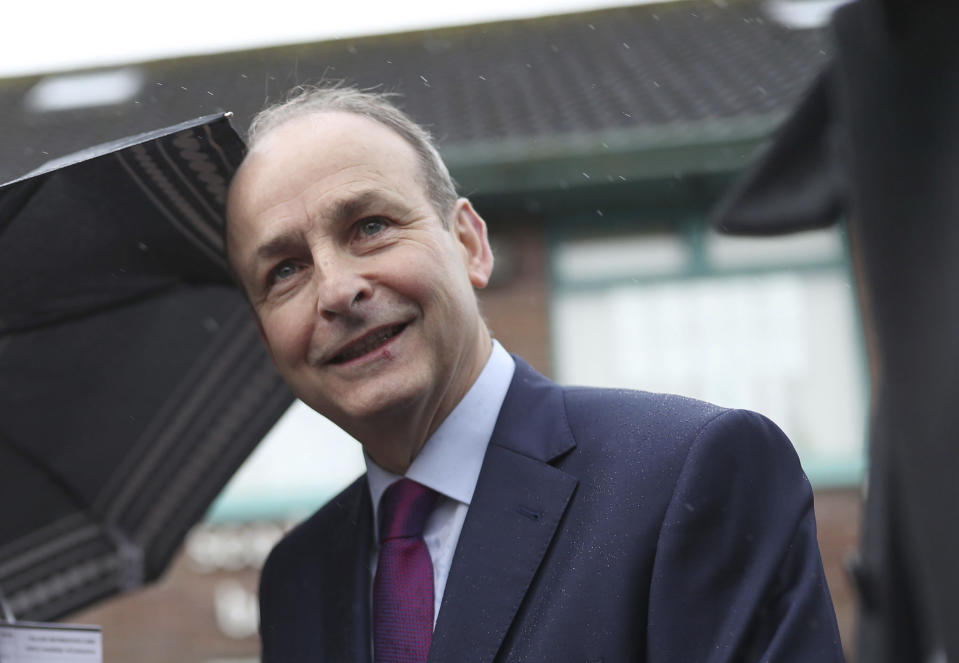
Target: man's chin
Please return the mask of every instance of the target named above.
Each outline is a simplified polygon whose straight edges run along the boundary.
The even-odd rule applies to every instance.
[[[382,385],[378,388],[370,388],[347,390],[340,392],[336,401],[332,403],[328,400],[312,399],[308,396],[301,398],[306,404],[362,442],[364,434],[374,430],[382,434],[383,431],[399,431],[400,425],[409,426],[411,418],[422,396],[422,390],[410,388],[409,385]]]

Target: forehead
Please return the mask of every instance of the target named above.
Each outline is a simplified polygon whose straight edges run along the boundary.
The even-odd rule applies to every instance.
[[[270,194],[274,197],[296,193],[307,184],[320,185],[326,182],[335,184],[352,176],[382,179],[384,185],[404,186],[419,183],[418,162],[413,148],[397,133],[380,123],[360,115],[341,112],[319,112],[292,118],[273,128],[257,142],[244,161],[231,187],[233,202],[242,202],[245,207]]]
[[[277,218],[322,215],[324,208],[343,204],[350,196],[379,191],[391,198],[401,198],[414,208],[428,201],[415,151],[398,133],[374,120],[355,114],[339,112],[318,112],[290,119],[273,128],[253,146],[231,184],[228,205],[228,231],[231,255],[236,238],[257,232]]]

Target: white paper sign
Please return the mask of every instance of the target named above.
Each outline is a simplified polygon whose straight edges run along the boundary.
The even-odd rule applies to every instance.
[[[99,626],[89,626],[27,622],[18,622],[12,623],[0,622],[0,663],[102,663],[102,636]]]

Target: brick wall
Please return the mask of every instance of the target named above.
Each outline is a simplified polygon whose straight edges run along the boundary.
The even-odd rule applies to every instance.
[[[535,225],[520,224],[491,232],[495,261],[494,276],[489,286],[480,293],[481,310],[494,336],[511,352],[521,356],[540,372],[549,375],[551,371],[548,272],[546,250],[541,231]]]
[[[858,549],[860,532],[862,499],[860,491],[857,487],[816,491],[815,499],[818,538],[826,576],[836,611],[842,640],[847,659],[852,661],[855,650],[856,598],[845,565],[848,556]]]

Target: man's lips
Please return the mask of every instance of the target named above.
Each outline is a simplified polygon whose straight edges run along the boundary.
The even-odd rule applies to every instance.
[[[329,363],[336,364],[344,363],[373,351],[384,344],[404,330],[408,323],[401,323],[395,325],[380,327],[341,348],[338,353],[331,358]]]

